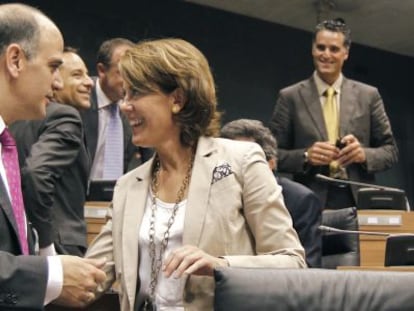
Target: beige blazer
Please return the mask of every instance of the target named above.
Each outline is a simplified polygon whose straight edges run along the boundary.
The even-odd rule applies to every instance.
[[[183,238],[183,245],[194,245],[215,256],[225,256],[231,266],[256,267],[305,267],[304,251],[292,226],[292,220],[284,205],[281,189],[268,166],[261,148],[256,143],[235,141],[225,139],[200,137],[197,147],[187,201]],[[151,178],[152,159],[120,178],[115,188],[112,205],[108,212],[108,221],[87,252],[87,257],[96,258],[105,257],[115,265],[107,265],[108,279],[99,290],[106,291],[116,279],[120,285],[121,311],[133,311],[137,289],[140,284],[138,273],[138,236]],[[189,276],[186,283],[183,299],[186,310],[213,310],[214,279],[211,277]]]

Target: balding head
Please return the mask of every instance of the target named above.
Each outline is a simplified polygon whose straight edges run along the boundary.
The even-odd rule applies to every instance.
[[[0,4],[0,95],[0,115],[7,124],[16,120],[42,118],[45,114],[45,103],[55,87],[59,75],[58,68],[62,61],[63,37],[56,25],[44,14],[35,8],[22,4]]]
[[[0,55],[2,55],[10,44],[15,43],[20,45],[25,53],[27,58],[30,59],[36,55],[40,38],[42,33],[45,29],[50,30],[52,29],[57,30],[57,28],[52,21],[41,12],[35,8],[22,4],[5,4],[0,6]]]

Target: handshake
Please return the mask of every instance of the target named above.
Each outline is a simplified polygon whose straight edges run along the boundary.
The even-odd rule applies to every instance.
[[[98,286],[106,280],[106,273],[102,270],[106,263],[106,259],[90,259],[73,256],[60,255],[59,257],[61,260],[63,272],[63,283],[62,290],[57,299],[52,302],[55,304],[73,307],[83,307],[95,300],[95,292]]]

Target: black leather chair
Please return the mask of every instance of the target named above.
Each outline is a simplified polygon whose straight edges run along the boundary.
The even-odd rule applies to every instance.
[[[322,268],[330,269],[334,269],[338,266],[360,266],[360,256],[359,235],[350,233],[324,232],[322,236]],[[354,207],[345,208],[336,210],[324,210],[322,213],[322,225],[325,226],[345,230],[350,230],[354,231],[359,229],[357,213],[357,209]]]
[[[403,311],[414,310],[414,301],[412,291],[414,287],[414,272],[377,271],[313,269],[292,269],[238,268],[224,267],[215,271],[215,292],[214,303],[215,311],[226,311],[230,310],[245,311],[257,310],[264,311],[358,311]]]

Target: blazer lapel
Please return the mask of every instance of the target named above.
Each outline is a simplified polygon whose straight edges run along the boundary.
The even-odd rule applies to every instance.
[[[208,202],[210,195],[212,176],[212,174],[217,162],[216,156],[216,152],[213,139],[204,137],[200,137],[198,143],[190,184],[188,195],[183,236],[183,244],[199,245],[201,233],[202,232],[208,207]]]
[[[146,201],[150,179],[151,169],[154,157],[141,166],[139,170],[136,173],[136,183],[131,183],[131,187],[125,194],[126,199],[122,227],[124,233],[122,237],[123,265],[122,270],[124,274],[128,298],[131,303],[130,305],[133,306],[135,302],[138,270],[138,241],[140,225],[142,220],[146,204]]]
[[[98,112],[96,88],[97,78],[93,78],[94,86],[91,91],[91,100],[90,98],[91,106],[89,109],[83,110],[81,112],[82,119],[85,132],[85,138],[87,145],[88,150],[91,158],[93,162],[95,155],[97,146],[98,128],[99,117]]]
[[[358,103],[352,82],[345,78],[344,78],[342,83],[340,103],[340,129],[339,134],[341,137],[345,135],[349,134],[350,130],[348,125],[351,124],[351,120],[355,117],[355,110],[357,107],[356,103]]]
[[[2,178],[0,178],[0,206],[13,228],[17,239],[18,239],[18,233],[17,224],[14,215],[10,199],[8,193],[4,184]]]
[[[317,129],[320,136],[323,140],[327,140],[328,138],[324,119],[321,105],[317,89],[312,77],[307,80],[303,82],[302,87],[299,92],[303,102],[310,116],[315,128]]]

